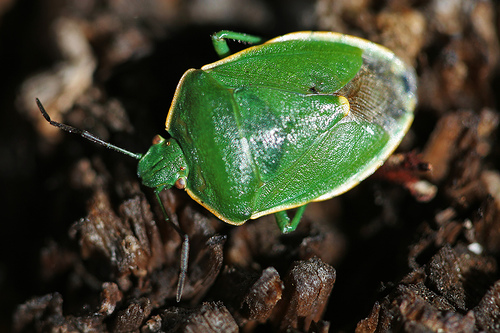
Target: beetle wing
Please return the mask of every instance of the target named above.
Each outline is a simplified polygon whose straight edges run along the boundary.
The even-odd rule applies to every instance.
[[[238,125],[241,135],[248,142],[249,150],[255,166],[255,175],[259,180],[261,184],[271,181],[292,164],[300,156],[306,152],[319,136],[328,131],[349,113],[349,104],[345,98],[334,95],[326,95],[312,94],[306,95],[269,88],[245,87],[234,91],[233,95],[237,106],[234,111],[237,115]]]
[[[217,62],[207,65],[201,68],[222,86],[233,92],[235,103],[234,113],[242,136],[247,139],[255,167],[256,176],[262,184],[270,181],[286,168],[312,144],[324,132],[348,114],[349,108],[347,100],[335,93],[355,77],[362,65],[362,50],[355,46],[323,40],[307,40],[297,39],[264,44],[250,48]]]
[[[269,43],[249,48],[215,63],[201,67],[228,88],[252,87],[264,87],[306,94],[315,93],[333,93],[340,89],[355,76],[362,64],[361,51],[358,47],[344,44],[321,41],[290,40],[277,43]]]
[[[373,168],[380,166],[379,158],[389,139],[388,133],[381,127],[375,124],[366,122],[344,121],[336,125],[328,131],[319,136],[306,152],[296,157],[294,163],[280,173],[271,181],[263,185],[260,190],[256,211],[260,212],[277,211],[309,202],[314,201],[328,193],[332,196],[343,192],[352,187],[364,178],[364,171]]]

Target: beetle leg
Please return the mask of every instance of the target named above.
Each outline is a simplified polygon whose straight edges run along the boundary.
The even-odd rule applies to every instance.
[[[257,44],[261,42],[263,38],[243,33],[236,32],[232,31],[224,30],[216,33],[212,35],[212,42],[215,50],[220,58],[224,58],[232,54],[227,43],[227,39],[231,39],[236,41],[249,43],[252,44]]]
[[[188,267],[189,251],[190,246],[189,242],[189,238],[187,234],[181,230],[180,226],[177,225],[170,220],[167,213],[165,208],[160,198],[159,194],[164,187],[159,187],[155,189],[155,194],[158,202],[160,206],[166,222],[170,222],[171,224],[182,239],[179,276],[176,294],[176,301],[180,302],[182,295],[184,287],[187,274]]]
[[[287,211],[282,211],[275,213],[275,215],[276,221],[282,233],[288,233],[294,231],[297,227],[302,217],[304,212],[307,205],[308,204],[301,206],[297,208],[297,210],[295,215],[291,221],[290,218],[287,213]]]

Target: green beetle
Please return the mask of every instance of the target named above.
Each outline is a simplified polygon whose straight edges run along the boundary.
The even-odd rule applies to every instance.
[[[261,38],[236,32],[222,31],[213,36],[214,48],[223,59],[198,69],[190,69],[181,78],[166,120],[168,139],[158,138],[145,155],[132,153],[100,140],[89,133],[52,121],[38,102],[41,111],[51,124],[71,132],[76,132],[93,141],[139,159],[138,174],[144,185],[154,188],[163,211],[158,192],[173,186],[184,188],[193,199],[227,223],[239,225],[250,219],[273,213],[282,232],[295,230],[308,203],[329,199],[348,190],[373,173],[397,147],[411,124],[416,100],[416,73],[386,48],[362,39],[333,32],[298,32],[285,35],[231,55],[225,39],[258,44]],[[184,234],[183,274],[187,268],[188,238]],[[286,211],[299,207],[293,219],[289,218]]]
[[[416,81],[414,71],[387,49],[362,39],[331,32],[297,32],[278,37],[260,45],[251,47],[201,68],[188,70],[179,82],[166,122],[166,130],[172,137],[153,145],[139,162],[138,173],[145,185],[161,190],[175,185],[184,188],[192,198],[225,222],[238,225],[261,216],[274,213],[280,229],[285,233],[295,229],[308,202],[330,199],[348,190],[375,171],[399,144],[411,124],[416,100]],[[248,41],[247,35],[223,31],[213,37],[216,42],[228,38]],[[287,217],[286,210],[301,207],[292,221]]]

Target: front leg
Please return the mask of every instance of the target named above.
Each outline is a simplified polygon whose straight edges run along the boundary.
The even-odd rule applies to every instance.
[[[232,31],[224,30],[216,33],[212,35],[212,42],[215,50],[220,58],[224,58],[232,54],[231,53],[229,47],[227,43],[227,39],[254,44],[262,43],[261,42],[263,38],[243,33],[236,32]]]

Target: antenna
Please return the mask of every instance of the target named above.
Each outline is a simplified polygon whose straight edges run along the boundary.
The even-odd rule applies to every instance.
[[[104,141],[96,136],[85,130],[83,130],[64,124],[52,120],[48,114],[45,110],[42,104],[38,98],[36,98],[36,102],[38,107],[40,111],[44,117],[51,125],[61,129],[70,133],[77,134],[88,140],[92,142],[103,146],[107,148],[124,154],[139,160],[144,156],[141,154],[134,153],[114,145]]]
[[[176,294],[176,298],[177,302],[180,302],[184,288],[187,275],[190,243],[188,235],[181,230],[179,226],[178,226],[170,220],[158,193],[165,187],[163,186],[155,188],[155,194],[158,202],[161,208],[166,222],[170,222],[174,228],[174,229],[180,236],[182,240],[181,250],[180,269],[179,277]],[[44,117],[51,125],[68,132],[71,133],[77,134],[90,141],[134,158],[139,160],[144,156],[141,154],[137,154],[126,150],[106,142],[87,131],[83,130],[64,124],[52,120],[46,111],[38,98],[36,98],[37,106]]]

